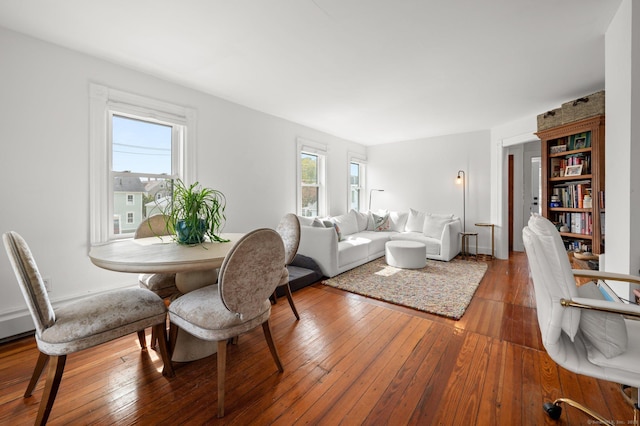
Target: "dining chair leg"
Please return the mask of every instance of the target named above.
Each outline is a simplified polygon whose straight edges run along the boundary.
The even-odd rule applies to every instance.
[[[158,337],[157,337],[155,332],[155,328],[152,328],[151,338],[150,345],[151,348],[154,349],[157,347],[157,343]]]
[[[290,306],[297,320],[301,319],[300,318],[300,317],[294,303],[291,291],[290,286],[288,283],[284,286],[286,296],[288,300]]]
[[[35,424],[38,425],[42,425],[46,424],[58,391],[66,361],[66,355],[62,355],[58,356],[51,356],[51,362],[49,363],[46,382]]]
[[[49,356],[39,351],[39,356],[30,381],[24,394],[24,398],[30,397],[41,376],[43,371],[49,360]]]
[[[169,339],[168,337],[169,343],[169,355],[171,358],[175,349],[178,332],[178,328],[175,324],[171,323],[170,322],[169,335]]]
[[[143,330],[139,330],[137,333],[140,345],[142,350],[146,350],[147,348],[146,341],[146,337],[144,329]]]
[[[218,388],[218,410],[217,417],[221,419],[224,415],[225,384],[226,366],[226,352],[227,340],[225,339],[217,342],[217,372],[218,376],[217,380]]]
[[[163,375],[167,377],[174,377],[175,375],[172,364],[171,357],[169,353],[166,336],[166,324],[163,322],[153,326],[157,339],[158,345],[163,363]]]
[[[278,368],[279,372],[284,372],[283,366],[273,339],[268,318],[262,325],[264,334],[271,353]]]

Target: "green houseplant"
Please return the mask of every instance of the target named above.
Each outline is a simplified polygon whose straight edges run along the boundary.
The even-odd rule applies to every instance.
[[[167,226],[169,231],[176,236],[176,241],[180,244],[192,245],[204,242],[206,235],[211,241],[220,242],[230,241],[218,236],[226,219],[225,215],[226,199],[222,192],[210,188],[202,187],[196,182],[188,186],[179,180],[172,181],[173,197],[165,208],[164,214],[168,216]]]

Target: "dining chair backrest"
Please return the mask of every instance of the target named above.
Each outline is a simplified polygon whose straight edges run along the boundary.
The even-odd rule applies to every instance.
[[[141,238],[145,238],[149,237],[158,236],[168,235],[171,233],[167,228],[168,216],[163,214],[159,214],[157,215],[151,216],[142,221],[136,230],[134,235],[134,239]]]
[[[43,281],[34,258],[25,240],[17,232],[11,231],[3,234],[3,242],[11,264],[25,300],[27,304],[39,336],[49,327],[53,325],[56,319],[54,310],[51,304]]]
[[[262,312],[264,304],[279,283],[283,268],[284,252],[284,245],[282,239],[278,233],[272,229],[262,228],[253,231],[245,235],[234,245],[225,258],[219,271],[219,290],[222,301],[228,310],[247,318]]]
[[[299,219],[295,214],[287,213],[281,220],[276,229],[276,230],[280,235],[283,241],[285,248],[285,265],[290,265],[297,253],[299,247],[301,231]]]

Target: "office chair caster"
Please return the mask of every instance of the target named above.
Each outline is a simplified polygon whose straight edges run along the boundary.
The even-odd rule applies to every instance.
[[[558,420],[559,419],[561,415],[562,409],[560,406],[550,402],[548,402],[543,405],[543,408],[549,417],[554,420]]]

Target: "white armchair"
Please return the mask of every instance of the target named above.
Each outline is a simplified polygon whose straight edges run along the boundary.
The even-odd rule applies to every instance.
[[[578,287],[575,280],[576,276],[593,278],[597,280],[615,280],[640,283],[640,277],[589,271],[573,271],[560,236],[554,225],[544,217],[534,214],[523,231],[523,238],[535,291],[537,315],[543,343],[548,354],[557,364],[574,373],[640,388],[640,322],[631,318],[640,319],[640,306],[606,300],[597,285],[592,282]],[[550,418],[557,419],[561,416],[561,404],[565,403],[582,411],[604,424],[612,424],[608,420],[571,399],[562,397],[543,405]],[[637,420],[638,406],[634,403],[634,420]]]

